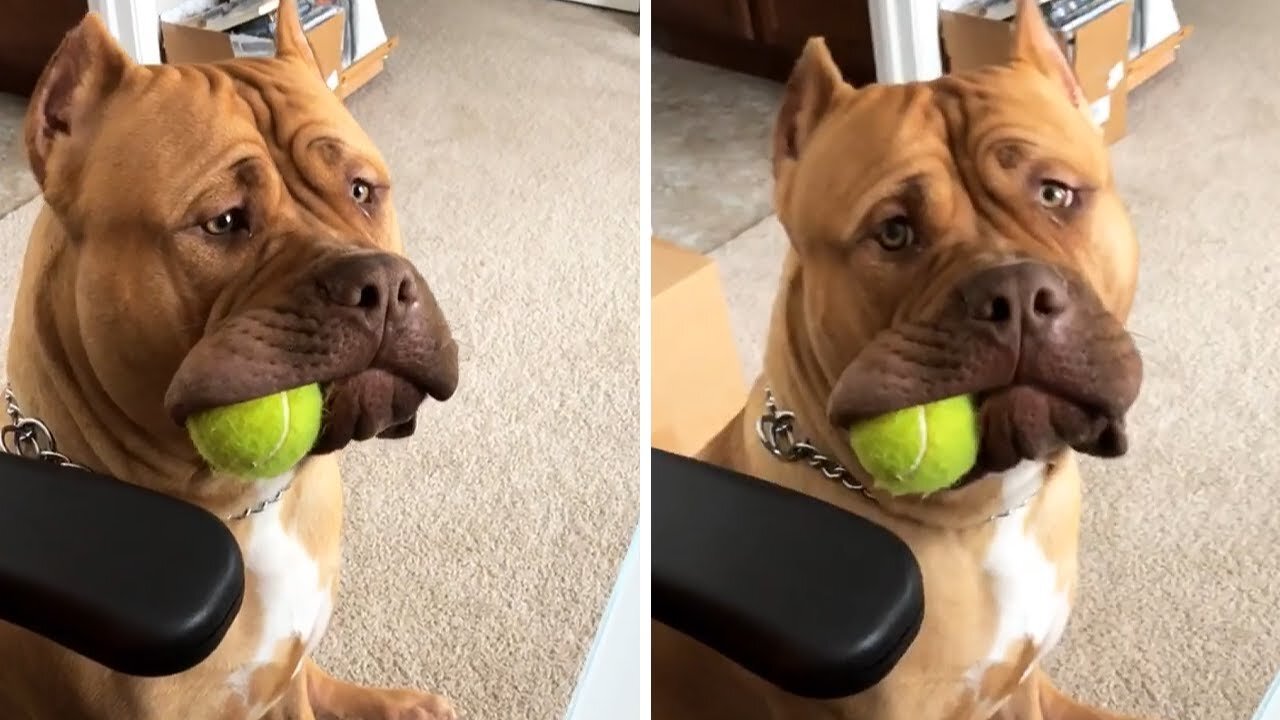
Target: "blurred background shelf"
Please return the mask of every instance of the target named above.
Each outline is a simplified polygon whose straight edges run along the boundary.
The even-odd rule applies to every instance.
[[[1194,25],[1185,25],[1170,36],[1142,52],[1129,62],[1126,79],[1129,93],[1171,65],[1175,61],[1178,50],[1183,42],[1190,37],[1194,30]]]
[[[159,13],[162,56],[165,62],[205,62],[240,57],[269,57],[274,54],[275,18],[278,0],[158,0],[164,4]],[[300,19],[325,81],[339,96],[345,98],[369,82],[384,69],[386,60],[398,42],[386,34],[376,0],[298,0]]]
[[[938,47],[924,47],[916,40],[941,35],[925,31],[924,25],[938,26],[939,11],[981,8],[986,17],[1012,12],[1011,0],[789,0],[652,0],[654,47],[689,60],[779,81],[784,80],[805,41],[812,36],[823,35],[847,80],[855,85],[929,78],[898,78],[885,60],[892,52],[877,53],[877,41],[892,46],[900,65],[907,68],[947,68],[947,60]],[[1190,35],[1191,27],[1179,27],[1172,0],[1124,0],[1133,9],[1134,27],[1131,36],[1136,54],[1131,59],[1133,77],[1127,83],[1131,90],[1172,63],[1178,46]]]
[[[351,63],[341,71],[339,84],[335,91],[340,98],[345,98],[372,80],[384,70],[386,60],[399,41],[398,36],[393,36]]]
[[[89,10],[99,13],[121,45],[136,61],[151,64],[169,61],[204,61],[222,59],[237,54],[234,44],[225,39],[218,42],[198,42],[174,51],[162,32],[162,16],[171,17],[180,7],[217,5],[220,0],[42,0],[42,2],[9,2],[2,5],[6,22],[0,25],[0,92],[23,97],[29,96],[41,72],[65,35]],[[345,98],[371,81],[385,69],[386,61],[399,42],[398,37],[389,37],[382,23],[377,0],[329,0],[318,5],[333,4],[340,8],[345,19],[341,31],[325,33],[321,42],[334,47],[332,67],[326,68],[330,84],[340,96]],[[201,28],[185,28],[196,33],[217,34]],[[255,0],[255,5],[268,6],[272,3]],[[317,47],[317,54],[324,55],[326,49]],[[309,33],[314,46],[318,38]]]

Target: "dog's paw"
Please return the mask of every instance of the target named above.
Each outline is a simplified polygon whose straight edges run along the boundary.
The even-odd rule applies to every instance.
[[[426,693],[404,693],[399,697],[390,700],[386,714],[377,720],[457,720],[458,716],[451,703],[443,696]]]
[[[415,690],[367,687],[335,679],[314,663],[308,660],[307,669],[308,697],[316,720],[457,720],[458,715],[449,701],[441,695]]]
[[[343,695],[322,706],[312,705],[316,720],[457,720],[458,714],[446,698],[433,694],[407,690],[374,689],[357,686],[347,686]]]

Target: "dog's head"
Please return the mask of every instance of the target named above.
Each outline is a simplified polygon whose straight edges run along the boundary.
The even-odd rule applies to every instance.
[[[403,255],[386,164],[370,140],[324,83],[291,0],[280,4],[276,57],[173,66],[138,66],[119,48],[96,16],[88,15],[64,40],[33,93],[25,128],[30,164],[62,229],[63,247],[41,250],[49,283],[74,288],[74,308],[60,308],[59,332],[78,335],[75,363],[86,365],[103,391],[137,423],[171,422],[174,431],[193,413],[313,382],[326,389],[326,423],[317,452],[333,451],[355,440],[411,434],[417,410],[428,396],[447,400],[457,383],[457,352],[446,321],[421,273]]]
[[[972,394],[979,400],[983,444],[977,473],[1005,470],[1023,459],[1040,459],[1065,445],[1102,457],[1125,453],[1124,416],[1138,394],[1142,362],[1124,326],[1133,299],[1137,269],[1137,244],[1127,213],[1117,195],[1103,137],[1087,116],[1084,98],[1070,67],[1032,1],[1022,1],[1015,23],[1013,57],[1007,64],[958,73],[928,83],[854,88],[844,82],[821,40],[810,41],[790,78],[774,136],[775,205],[794,248],[803,320],[813,359],[832,384],[827,409],[829,421],[841,428],[886,412],[960,394]]]

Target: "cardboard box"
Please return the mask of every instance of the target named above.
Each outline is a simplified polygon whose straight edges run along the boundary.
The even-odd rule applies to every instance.
[[[217,4],[216,0],[191,0],[161,14],[160,30],[163,56],[166,63],[213,62],[240,57],[273,56],[275,43],[260,37],[212,30],[196,26],[191,18],[202,9]],[[325,79],[331,88],[337,88],[343,65],[343,49],[346,15],[339,7],[336,13],[324,19],[306,31],[306,35]]]
[[[1127,70],[1132,11],[1131,3],[1127,0],[1059,33],[1059,41],[1074,70],[1096,122],[1103,128],[1106,141],[1112,143],[1124,136],[1126,129],[1127,103]],[[981,16],[964,11],[943,10],[941,14],[942,46],[952,70],[959,70],[1007,62],[1012,52],[1012,16],[1007,14]]]
[[[652,362],[651,369],[652,445],[656,448],[686,456],[696,455],[744,407],[747,391],[718,271],[712,259],[657,239],[652,241]]]

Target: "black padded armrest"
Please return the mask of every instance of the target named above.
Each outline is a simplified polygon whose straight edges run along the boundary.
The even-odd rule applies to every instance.
[[[142,676],[174,675],[199,663],[217,647],[238,612],[244,591],[244,568],[237,543],[224,523],[202,509],[165,495],[98,474],[0,453],[0,619],[27,628],[119,672]]]
[[[904,542],[881,526],[808,496],[747,476],[655,449],[652,453],[652,618],[704,644],[774,685],[800,696],[823,699],[843,697],[866,690],[887,675],[914,640],[923,617],[923,584],[918,564]]]

